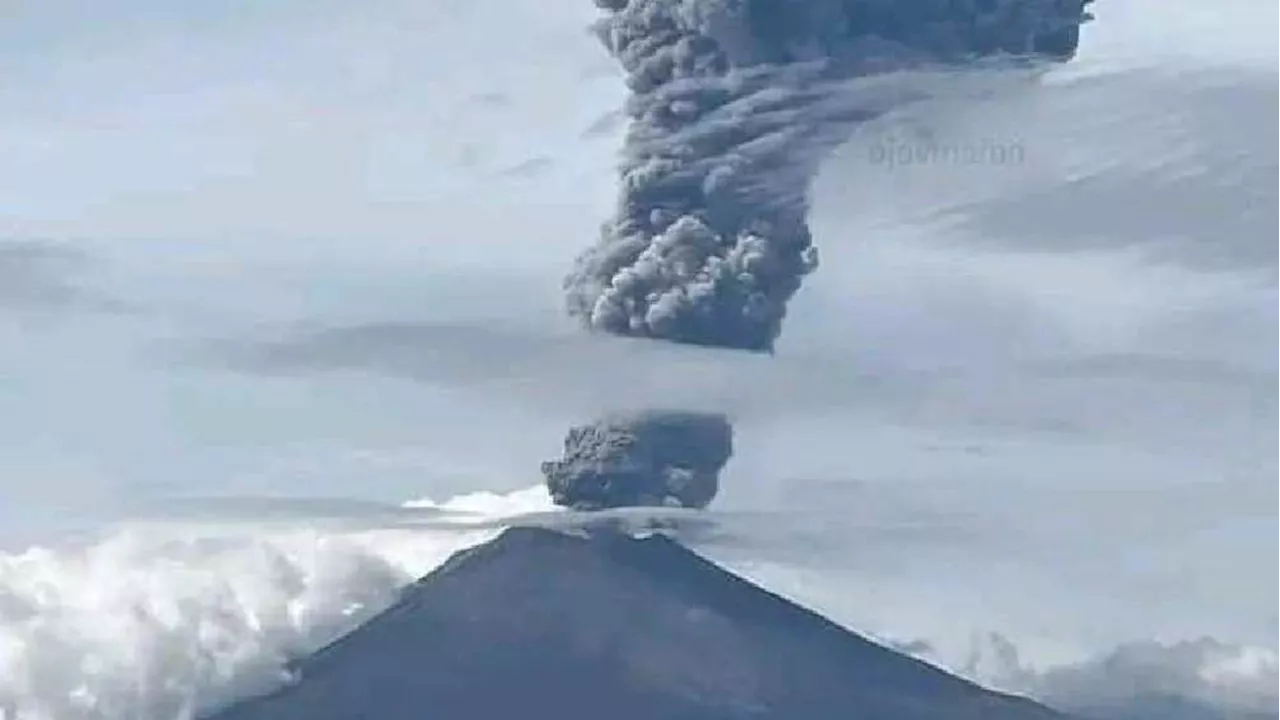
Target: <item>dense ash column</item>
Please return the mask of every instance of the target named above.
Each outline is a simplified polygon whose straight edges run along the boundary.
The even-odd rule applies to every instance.
[[[543,463],[542,468],[553,500],[558,504],[584,510],[623,506],[668,506],[702,508],[712,500],[718,489],[718,475],[732,453],[732,427],[724,417],[713,413],[653,410],[635,414],[608,417],[589,424],[571,428],[565,440],[563,459]]]
[[[799,289],[801,278],[816,267],[816,256],[804,218],[807,171],[786,166],[810,129],[792,121],[792,110],[800,106],[801,77],[814,75],[815,67],[790,67],[792,78],[782,77],[784,68],[762,64],[742,8],[716,3],[634,2],[619,6],[596,27],[600,38],[626,71],[630,97],[617,212],[603,227],[598,244],[582,255],[565,283],[570,313],[591,328],[619,334],[659,338],[684,343],[759,351],[770,350],[780,330],[787,300]]]
[[[1088,0],[595,0],[606,13],[594,29],[626,73],[628,126],[623,147],[617,206],[595,245],[580,256],[565,283],[568,312],[590,330],[697,345],[770,353],[780,334],[788,303],[818,260],[807,222],[809,188],[822,158],[845,139],[853,126],[889,108],[861,101],[851,79],[932,64],[957,64],[992,55],[1065,60],[1074,53]],[[672,503],[701,508],[715,491],[715,474],[728,458],[732,428],[722,416],[651,412],[632,417],[613,417],[571,430],[565,442],[565,459],[542,465],[555,501],[563,505],[584,508]],[[693,442],[712,442],[708,457],[724,457],[717,465],[690,466]],[[662,443],[673,443],[679,451],[661,451]]]
[[[595,246],[582,255],[565,283],[570,313],[594,330],[701,345],[768,352],[780,333],[787,304],[818,261],[806,221],[808,189],[822,157],[877,108],[859,108],[845,80],[928,63],[954,63],[993,53],[1069,55],[1075,45],[1075,29],[1084,17],[1080,0],[596,0],[609,13],[596,26],[600,40],[625,70],[629,96],[618,206]]]

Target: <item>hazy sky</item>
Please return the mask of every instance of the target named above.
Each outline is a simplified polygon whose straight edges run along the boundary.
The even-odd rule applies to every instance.
[[[606,407],[660,402],[728,408],[740,419],[740,442],[718,508],[777,512],[778,533],[817,528],[796,542],[819,551],[816,571],[785,565],[794,545],[747,542],[765,574],[851,623],[920,625],[920,635],[956,633],[946,617],[1015,628],[1046,646],[1201,634],[1274,647],[1276,499],[1276,127],[1275,3],[1265,0],[1207,3],[1107,0],[1076,64],[1034,82],[999,82],[982,98],[957,92],[866,127],[827,164],[815,190],[814,232],[825,262],[797,298],[773,360],[583,339],[559,316],[559,278],[608,212],[621,89],[610,64],[585,31],[591,3],[477,2],[167,3],[138,1],[18,3],[0,14],[0,406],[0,544],[56,537],[83,518],[177,495],[347,496],[388,500],[535,484],[537,462],[556,454],[564,427]],[[924,138],[955,147],[1016,146],[1020,161],[884,165],[876,152]],[[855,516],[881,528],[924,515],[968,538],[868,539]]]

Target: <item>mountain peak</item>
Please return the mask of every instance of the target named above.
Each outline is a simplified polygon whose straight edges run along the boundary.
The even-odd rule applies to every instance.
[[[251,700],[213,716],[214,720],[353,720],[357,718],[476,720],[553,717],[564,720],[834,720],[854,717],[881,720],[1055,720],[1059,715],[1029,701],[993,693],[922,662],[876,644],[714,565],[664,534],[636,537],[611,531],[568,534],[549,529],[519,527],[506,530],[494,540],[458,554],[406,589],[394,606],[300,664],[300,681],[271,695]]]

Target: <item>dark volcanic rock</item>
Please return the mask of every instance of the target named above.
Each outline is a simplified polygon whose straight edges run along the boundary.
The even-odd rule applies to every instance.
[[[994,693],[871,642],[723,570],[662,535],[640,540],[611,532],[579,537],[545,529],[511,528],[494,541],[459,554],[408,589],[395,606],[299,665],[300,679],[292,686],[213,715],[211,720],[541,720],[1064,720],[1063,716],[1030,701]]]
[[[651,410],[631,415],[615,415],[590,424],[572,427],[564,440],[564,459],[542,463],[541,468],[553,500],[560,505],[582,510],[637,506],[675,506],[702,508],[710,502],[718,490],[718,475],[732,453],[732,428],[725,416],[714,413]]]

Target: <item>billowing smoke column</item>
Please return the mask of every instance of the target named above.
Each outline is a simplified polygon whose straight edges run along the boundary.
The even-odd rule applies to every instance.
[[[850,101],[851,80],[883,72],[937,64],[955,64],[995,55],[1065,59],[1074,54],[1089,0],[595,0],[607,14],[595,27],[600,39],[625,70],[630,95],[618,203],[597,244],[580,256],[565,283],[569,312],[591,330],[698,345],[770,353],[780,333],[788,302],[818,263],[807,221],[809,187],[823,155],[844,140],[853,125],[872,116],[877,109]],[[558,500],[569,505],[609,505],[592,485],[590,502],[579,501],[573,481],[548,473]],[[652,414],[638,420],[635,434],[642,437]],[[634,498],[623,492],[614,504],[634,504]],[[584,453],[574,438],[565,443]],[[719,428],[724,418],[707,419]]]
[[[826,150],[841,142],[852,122],[865,118],[844,102],[831,102],[850,78],[927,63],[955,62],[996,52],[1070,54],[1083,10],[1081,0],[630,0],[596,0],[610,13],[596,27],[601,40],[625,70],[630,96],[618,208],[595,247],[582,255],[566,283],[570,312],[594,329],[694,344],[767,352],[779,335],[787,303],[817,263],[806,221],[808,187]]]
[[[649,411],[635,415],[610,417],[592,424],[571,428],[564,442],[564,460],[546,462],[541,466],[553,499],[557,504],[587,510],[619,506],[677,506],[701,508],[707,505],[717,492],[719,472],[732,453],[732,428],[725,418],[717,414],[676,411]]]

